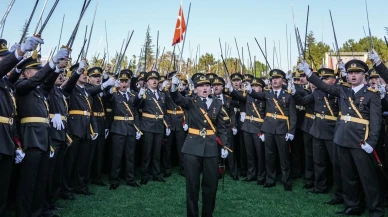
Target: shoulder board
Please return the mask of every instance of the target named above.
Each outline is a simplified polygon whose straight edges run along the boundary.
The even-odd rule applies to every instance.
[[[368,87],[367,90],[368,90],[375,93],[378,91],[370,87]]]
[[[135,93],[134,95],[131,91],[130,94],[131,96],[135,96]]]
[[[285,91],[286,93],[291,94],[291,90],[289,89]]]
[[[231,99],[232,97],[228,95],[225,95],[227,99]]]
[[[351,87],[351,85],[350,84],[346,82],[343,82],[339,84],[345,87]]]
[[[264,91],[268,91],[268,92],[272,90],[268,88],[264,88]]]

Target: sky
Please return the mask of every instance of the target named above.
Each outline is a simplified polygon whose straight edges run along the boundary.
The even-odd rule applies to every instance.
[[[365,0],[331,0],[321,1],[295,0],[291,1],[283,0],[262,1],[258,0],[191,0],[191,13],[188,18],[189,1],[182,0],[182,4],[187,25],[187,32],[183,58],[194,58],[198,45],[200,45],[200,54],[212,53],[216,59],[220,59],[219,37],[224,50],[225,42],[231,47],[231,56],[238,57],[234,38],[237,39],[240,55],[243,47],[245,61],[247,65],[248,54],[247,43],[249,44],[252,60],[255,56],[258,61],[265,62],[263,57],[254,39],[255,36],[263,48],[266,36],[269,61],[272,65],[272,53],[274,41],[278,50],[280,40],[280,54],[278,58],[281,62],[281,69],[287,70],[287,53],[286,24],[292,39],[287,41],[291,47],[291,60],[295,62],[298,55],[294,34],[293,21],[291,5],[293,5],[296,24],[299,29],[302,40],[304,40],[307,10],[309,4],[310,12],[308,31],[313,31],[317,41],[322,41],[332,47],[334,39],[329,13],[331,9],[339,46],[349,39],[357,40],[364,37],[363,25],[367,31],[368,26],[365,7]],[[91,26],[95,8],[98,1],[98,8],[88,54],[89,60],[94,54],[99,53],[101,58],[106,47],[105,29],[104,22],[107,22],[109,54],[111,59],[120,49],[123,39],[127,37],[128,31],[135,30],[126,54],[130,57],[134,55],[138,56],[144,43],[147,26],[150,25],[153,42],[156,48],[157,31],[159,30],[159,46],[163,49],[172,51],[172,41],[181,0],[92,0],[90,5],[83,19],[76,39],[73,46],[73,58],[77,57],[82,46],[86,25]],[[66,44],[76,24],[84,0],[60,0],[58,5],[42,34],[45,43],[42,47],[42,55],[47,56],[58,43],[63,18],[65,14],[61,45]],[[21,36],[21,29],[31,13],[35,0],[16,0],[7,18],[3,35],[10,45],[19,41]],[[388,25],[386,17],[388,5],[388,0],[369,0],[368,5],[371,34],[382,39],[385,33],[384,27]],[[36,27],[45,0],[40,0],[29,29],[30,36]],[[11,1],[12,0],[0,0],[0,19]],[[46,9],[43,15],[44,20],[56,0],[48,0]]]

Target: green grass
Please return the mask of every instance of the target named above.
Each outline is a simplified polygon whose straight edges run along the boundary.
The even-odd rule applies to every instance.
[[[173,175],[167,179],[167,183],[151,182],[140,188],[134,188],[127,186],[123,180],[120,187],[114,191],[108,190],[108,187],[103,187],[92,185],[90,187],[95,194],[94,196],[76,196],[78,200],[72,201],[59,201],[66,209],[57,213],[63,217],[133,217],[179,217],[186,216],[185,189],[185,179],[175,172]],[[225,189],[222,191],[222,180],[220,180],[217,194],[216,207],[214,214],[215,217],[253,217],[261,216],[267,217],[321,217],[336,216],[335,212],[344,209],[343,205],[333,206],[324,205],[323,202],[331,199],[331,194],[317,195],[310,195],[302,188],[303,184],[301,179],[293,182],[293,192],[285,192],[280,182],[276,187],[269,189],[265,189],[253,182],[248,183],[241,181],[233,181],[228,174],[225,177]]]

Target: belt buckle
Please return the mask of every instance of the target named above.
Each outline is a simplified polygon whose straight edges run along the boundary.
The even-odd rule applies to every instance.
[[[249,117],[249,121],[250,119],[251,123],[254,119],[253,115]]]
[[[84,115],[87,116],[88,115],[88,111],[83,111]]]
[[[206,137],[207,133],[206,129],[205,128],[200,131],[200,137],[201,135],[204,139]]]
[[[316,116],[317,115],[311,115],[311,119],[315,120]]]
[[[9,118],[8,121],[9,124],[12,125],[13,125],[13,118]]]
[[[127,121],[129,120],[129,117],[128,116],[124,116],[124,120]]]
[[[155,119],[159,119],[159,115],[157,113],[155,116]]]
[[[98,116],[101,117],[102,116],[101,112],[98,112]]]
[[[49,124],[50,123],[49,118],[46,118],[46,123]]]
[[[277,118],[277,114],[271,114],[271,116],[274,120],[275,119]]]
[[[343,117],[345,118],[344,119],[345,123],[348,123],[346,122],[351,121],[351,116],[347,115]]]
[[[177,113],[177,111],[175,110],[173,110],[173,114],[176,115]]]
[[[67,117],[65,116],[63,116],[63,120],[66,121],[67,121]]]

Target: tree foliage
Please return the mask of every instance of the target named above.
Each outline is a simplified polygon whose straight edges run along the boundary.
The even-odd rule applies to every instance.
[[[371,42],[369,37],[365,37],[356,42],[354,39],[350,39],[343,44],[342,48],[340,48],[340,51],[345,52],[366,52],[371,49]],[[373,41],[374,48],[379,55],[381,59],[384,63],[388,61],[388,49],[387,45],[383,39],[380,39],[376,37],[372,37]]]

